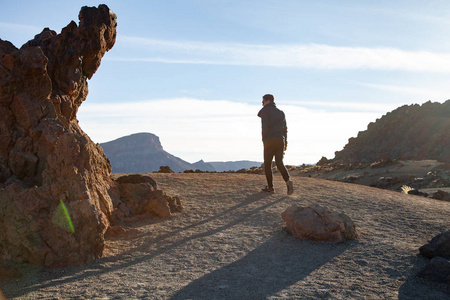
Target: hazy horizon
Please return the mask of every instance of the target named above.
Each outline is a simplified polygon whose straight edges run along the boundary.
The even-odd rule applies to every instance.
[[[288,149],[285,160],[287,164],[315,163],[323,156],[330,158],[370,123],[401,105],[422,104],[430,100],[441,103],[450,98],[447,88],[450,82],[450,42],[446,37],[450,28],[450,2],[446,1],[322,1],[318,2],[265,0],[232,2],[224,0],[160,1],[133,2],[116,0],[103,2],[118,16],[116,45],[104,56],[100,68],[89,82],[89,95],[80,108],[77,116],[81,127],[94,142],[101,143],[139,132],[149,132],[159,136],[165,151],[192,163],[200,160],[217,161],[262,160],[259,112],[262,94],[273,93],[278,106],[285,112],[288,124]],[[97,1],[28,1],[5,2],[0,13],[0,39],[11,41],[18,48],[47,26],[58,33],[73,20],[77,23],[81,6],[99,6]]]

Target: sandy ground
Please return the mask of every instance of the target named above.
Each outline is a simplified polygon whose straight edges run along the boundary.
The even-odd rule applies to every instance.
[[[437,234],[449,229],[450,203],[352,184],[309,178],[293,177],[296,192],[291,196],[286,196],[285,186],[279,174],[275,178],[276,194],[258,192],[265,183],[263,175],[233,174],[152,174],[160,187],[170,194],[181,196],[185,210],[167,219],[147,219],[128,226],[130,230],[126,235],[108,241],[106,256],[91,266],[48,270],[24,266],[19,270],[25,275],[19,279],[0,283],[3,291],[8,299],[327,299],[450,299],[450,290],[444,286],[424,282],[413,275],[429,261],[418,254],[418,248]],[[346,212],[355,222],[360,235],[359,239],[341,244],[297,240],[287,233],[280,215],[291,204],[306,205],[318,203]]]

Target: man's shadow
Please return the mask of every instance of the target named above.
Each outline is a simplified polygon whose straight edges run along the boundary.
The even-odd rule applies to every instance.
[[[241,259],[203,276],[187,285],[172,296],[171,300],[180,299],[264,299],[279,292],[300,281],[322,266],[357,243],[349,242],[342,244],[323,242],[302,241],[294,238],[284,230],[279,230],[273,237]]]

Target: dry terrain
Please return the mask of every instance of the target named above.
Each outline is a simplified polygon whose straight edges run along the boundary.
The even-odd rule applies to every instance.
[[[449,229],[450,203],[363,186],[311,178],[293,177],[296,192],[291,196],[286,196],[285,186],[279,175],[275,176],[276,194],[263,193],[258,191],[265,183],[265,176],[244,174],[151,174],[161,188],[172,195],[181,195],[185,210],[167,219],[149,218],[126,225],[128,233],[108,241],[105,257],[90,266],[48,270],[27,266],[16,266],[23,274],[22,278],[0,282],[4,294],[10,299],[327,299],[449,299],[450,291],[444,286],[425,282],[414,276],[428,261],[418,254],[418,248],[437,234]],[[297,240],[286,232],[280,214],[291,204],[306,205],[318,203],[346,212],[355,222],[360,235],[357,240],[339,244]]]
[[[419,161],[400,161],[380,167],[373,168],[369,166],[362,168],[343,169],[341,168],[325,168],[321,170],[317,170],[313,167],[308,171],[299,169],[290,173],[302,176],[355,183],[368,186],[377,186],[381,179],[386,178],[395,178],[399,179],[385,187],[387,189],[400,191],[402,185],[407,185],[412,183],[418,189],[431,195],[439,190],[450,192],[449,175],[448,167],[443,167],[444,163],[439,162],[435,160],[421,160]],[[429,182],[433,187],[426,187],[427,183],[425,179],[437,181],[441,178],[440,183]],[[437,169],[441,174],[430,179],[430,173],[436,173]],[[413,182],[419,179],[419,182]]]

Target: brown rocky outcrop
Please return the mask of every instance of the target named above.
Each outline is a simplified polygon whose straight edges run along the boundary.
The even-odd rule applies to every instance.
[[[450,193],[440,190],[439,190],[434,193],[433,194],[431,198],[444,201],[449,201],[450,203]]]
[[[327,207],[318,204],[314,204],[306,207],[301,207],[293,205],[286,209],[282,214],[282,218],[286,223],[286,227],[293,236],[300,239],[305,239],[319,241],[344,242],[347,240],[355,239],[357,238],[357,234],[353,220],[344,213],[332,210]]]
[[[144,215],[149,214],[160,217],[168,217],[173,212],[181,211],[183,208],[180,200],[178,196],[171,197],[161,190],[158,190],[156,183],[151,177],[137,174],[133,174],[120,177],[115,181],[119,183],[120,199],[120,203],[117,207],[116,214],[115,214],[119,221],[138,215]]]
[[[369,163],[376,162],[384,158],[400,160],[421,160],[430,159],[445,162],[450,162],[450,151],[448,151],[448,145],[450,145],[450,117],[450,99],[443,103],[436,103],[428,102],[421,105],[406,105],[398,108],[372,123],[369,124],[367,130],[360,132],[356,138],[350,138],[348,143],[343,150],[336,152],[333,162],[358,163]]]
[[[58,34],[47,28],[19,49],[7,41],[0,40],[0,247],[0,260],[35,263],[53,267],[89,263],[100,257],[104,248],[104,234],[112,222],[120,220],[116,213],[122,201],[120,185],[111,179],[111,166],[100,146],[94,143],[81,129],[76,118],[77,110],[88,94],[88,81],[100,65],[101,57],[114,45],[116,36],[116,16],[105,4],[98,7],[83,7],[79,14],[79,26],[73,21]]]
[[[434,237],[426,244],[420,247],[419,250],[422,255],[428,258],[432,258],[438,256],[450,259],[450,230],[445,232],[444,232]]]
[[[431,259],[431,260],[425,268],[418,273],[419,277],[433,281],[443,283],[450,285],[450,230],[437,235],[427,243],[419,248],[419,252],[424,256]]]

